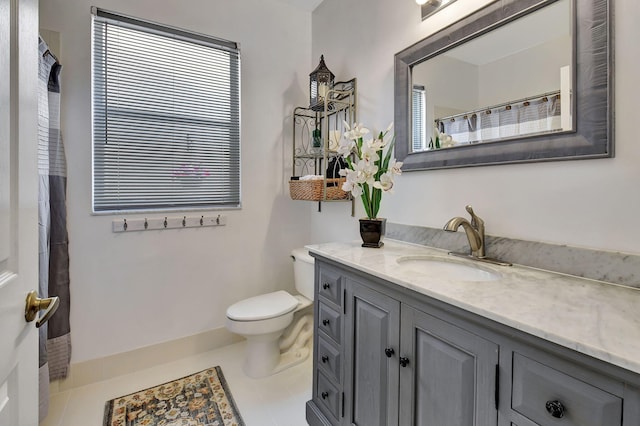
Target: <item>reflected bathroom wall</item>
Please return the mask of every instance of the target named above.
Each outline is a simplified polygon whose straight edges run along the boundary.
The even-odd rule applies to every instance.
[[[414,122],[423,124],[424,128],[413,127],[421,135],[414,135],[413,151],[453,147],[473,143],[492,142],[541,133],[568,131],[574,129],[571,114],[571,81],[572,43],[569,0],[562,0],[516,21],[411,67],[413,86],[424,88],[423,110],[413,109]]]

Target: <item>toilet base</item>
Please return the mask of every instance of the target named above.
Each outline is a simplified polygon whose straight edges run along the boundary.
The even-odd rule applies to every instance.
[[[300,326],[294,325],[293,329],[295,337],[294,343],[290,344],[286,348],[282,348],[283,339],[282,332],[277,332],[254,336],[247,336],[247,346],[245,349],[245,358],[243,369],[246,375],[252,378],[260,378],[269,376],[280,372],[304,361],[308,358],[311,352],[312,336],[310,329],[307,325],[311,319],[311,315],[300,318],[297,322]]]
[[[272,370],[278,365],[280,357],[279,342],[279,338],[282,332],[277,332],[254,336],[247,336],[247,345],[245,349],[245,360],[243,370],[247,376],[254,378],[264,377],[270,375]]]

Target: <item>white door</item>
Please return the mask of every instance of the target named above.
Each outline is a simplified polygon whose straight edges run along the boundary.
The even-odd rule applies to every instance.
[[[28,292],[38,288],[38,214],[37,128],[38,6],[37,0],[0,0],[0,426],[34,426],[38,424],[38,332],[33,323],[25,320],[25,302]]]

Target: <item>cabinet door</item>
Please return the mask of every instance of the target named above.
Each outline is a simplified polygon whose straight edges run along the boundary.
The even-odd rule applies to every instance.
[[[402,309],[401,356],[408,360],[400,370],[400,425],[448,426],[488,426],[497,424],[496,393],[496,372],[499,351],[497,345],[465,330],[403,304]]]
[[[398,394],[399,366],[398,362],[399,338],[400,302],[368,288],[354,280],[348,279],[346,284],[345,349],[345,421],[346,425],[371,426],[391,426],[398,425]]]

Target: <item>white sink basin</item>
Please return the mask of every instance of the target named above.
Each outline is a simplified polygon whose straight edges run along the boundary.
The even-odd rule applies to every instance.
[[[486,267],[467,261],[454,258],[430,256],[403,256],[396,260],[400,268],[437,279],[448,280],[477,282],[492,281],[502,279],[501,274]]]

